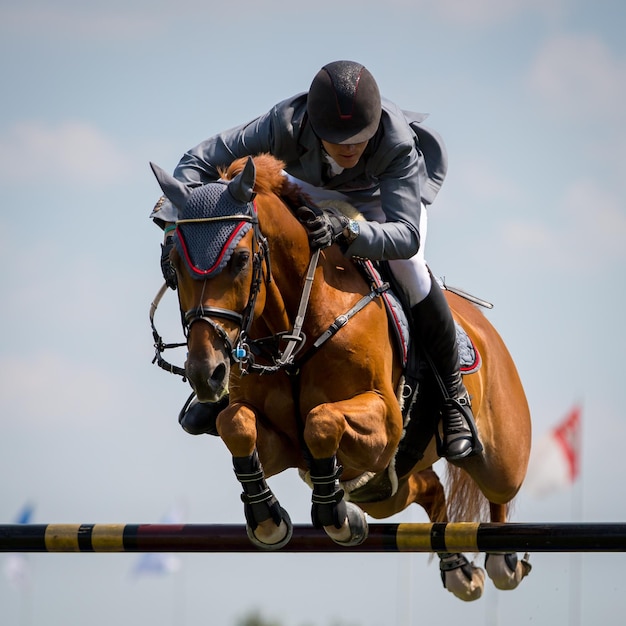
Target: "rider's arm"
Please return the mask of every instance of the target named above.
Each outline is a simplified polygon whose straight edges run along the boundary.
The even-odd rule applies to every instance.
[[[219,169],[227,167],[237,158],[269,152],[278,158],[283,158],[287,146],[291,147],[292,141],[286,121],[288,117],[287,103],[292,101],[286,101],[275,106],[271,111],[249,122],[220,133],[209,138],[187,151],[180,160],[173,173],[175,178],[191,186],[197,186],[220,179]],[[167,221],[174,222],[177,218],[176,212],[169,200],[163,199],[155,208],[150,216],[162,229]]]
[[[408,143],[404,147],[396,145],[387,155],[377,155],[379,172],[378,177],[381,208],[385,215],[385,223],[374,221],[359,222],[360,234],[347,249],[345,253],[348,257],[354,256],[379,260],[408,259],[418,252],[420,244],[419,224],[421,209],[421,200],[419,176],[419,160],[417,151]]]

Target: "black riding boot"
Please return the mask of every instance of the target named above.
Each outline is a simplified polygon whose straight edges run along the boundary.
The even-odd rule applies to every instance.
[[[482,449],[465,414],[473,421],[469,395],[462,380],[456,335],[456,327],[448,304],[442,290],[432,276],[431,290],[425,299],[411,309],[413,328],[422,347],[430,358],[435,369],[441,379],[447,395],[442,405],[443,447],[439,454],[450,460],[458,460]]]
[[[225,395],[222,399],[214,403],[202,403],[198,402],[194,393],[192,393],[179,413],[178,421],[182,428],[188,433],[194,435],[206,434],[218,436],[216,425],[216,419],[219,413],[227,407],[229,402],[229,396]]]

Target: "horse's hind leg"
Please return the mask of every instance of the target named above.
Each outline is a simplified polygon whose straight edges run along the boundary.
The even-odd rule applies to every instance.
[[[448,521],[445,492],[438,475],[431,467],[419,471],[415,470],[401,479],[396,494],[387,500],[381,502],[365,503],[361,506],[375,518],[386,518],[407,508],[410,504],[415,503],[423,507],[431,522],[436,523],[444,523]],[[461,553],[443,553],[437,553],[440,561],[440,570],[443,586],[459,599],[466,601],[472,601],[481,597],[484,587],[485,574],[481,568],[474,565]]]
[[[440,560],[439,566],[443,586],[458,598],[464,601],[472,601],[480,598],[484,589],[484,583],[485,575],[483,570],[472,563],[461,553],[455,553],[439,552],[438,556]],[[429,468],[414,476],[417,485],[415,502],[424,508],[431,522],[448,522],[445,493],[438,476],[433,469]]]
[[[439,552],[438,556],[440,561],[439,566],[443,586],[458,598],[464,601],[472,601],[480,598],[483,592],[485,575],[483,570],[472,563],[461,553]],[[437,474],[432,467],[409,475],[407,482],[411,485],[412,501],[423,507],[431,522],[448,522],[445,491]]]
[[[511,590],[517,588],[522,579],[530,573],[531,566],[528,560],[528,553],[522,560],[518,560],[516,552],[505,552],[501,553],[486,553],[485,558],[485,568],[496,588],[503,590]],[[506,522],[507,505],[490,503],[491,521],[503,523]]]
[[[472,563],[461,553],[438,552],[439,566],[442,581],[444,588],[463,601],[472,601],[480,598],[484,589],[484,583],[485,575],[483,570]],[[448,521],[445,492],[438,476],[432,467],[409,476],[408,482],[413,483],[413,501],[422,506],[433,523]]]

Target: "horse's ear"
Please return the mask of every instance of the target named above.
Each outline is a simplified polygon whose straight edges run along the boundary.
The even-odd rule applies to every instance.
[[[184,207],[193,189],[179,181],[170,175],[154,163],[150,162],[150,165],[157,180],[164,194],[176,207],[180,208]]]
[[[249,157],[244,168],[228,185],[228,190],[236,201],[243,203],[251,202],[256,194],[253,190],[256,176],[256,171],[254,161],[252,157]]]

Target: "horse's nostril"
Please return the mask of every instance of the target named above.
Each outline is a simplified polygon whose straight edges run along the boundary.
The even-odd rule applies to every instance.
[[[210,378],[210,383],[216,383],[221,384],[223,381],[226,374],[226,366],[223,364],[218,364],[215,368]]]

